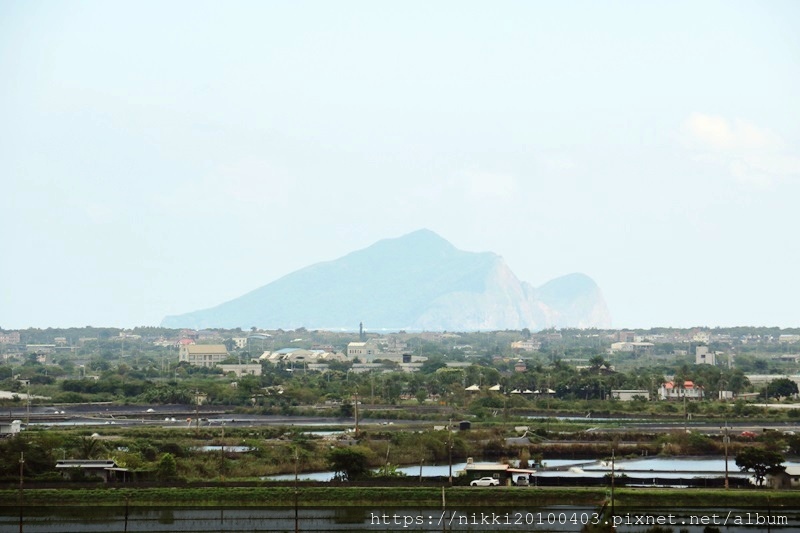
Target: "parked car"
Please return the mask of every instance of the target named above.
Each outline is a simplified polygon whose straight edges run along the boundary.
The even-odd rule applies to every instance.
[[[476,479],[470,482],[470,486],[499,486],[499,479],[491,477],[481,477],[483,478]]]
[[[518,475],[515,481],[515,485],[520,486],[528,486],[529,484],[529,479],[527,475]]]

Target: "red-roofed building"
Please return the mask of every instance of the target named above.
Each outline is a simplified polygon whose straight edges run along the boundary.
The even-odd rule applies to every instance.
[[[695,385],[692,381],[687,380],[683,382],[682,386],[677,386],[673,381],[669,381],[663,384],[659,389],[659,398],[662,400],[680,400],[684,398],[692,400],[698,400],[703,398],[703,389],[699,385]]]

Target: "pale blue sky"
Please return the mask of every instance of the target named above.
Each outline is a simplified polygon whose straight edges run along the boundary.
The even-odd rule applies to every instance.
[[[577,270],[598,281],[618,327],[720,325],[800,325],[797,231],[800,221],[800,3],[792,1],[588,2],[45,2],[0,0],[0,227],[2,231],[0,326],[156,325],[162,317],[219,304],[300,268],[427,226],[463,250],[500,253],[518,277],[535,285]]]

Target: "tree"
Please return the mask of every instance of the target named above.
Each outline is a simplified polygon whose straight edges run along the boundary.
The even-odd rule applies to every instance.
[[[334,479],[345,481],[352,481],[366,477],[370,474],[368,463],[370,451],[359,446],[334,448],[328,454],[327,458],[331,467],[335,472]]]
[[[608,366],[608,363],[602,355],[593,355],[589,360],[590,365],[592,370],[595,371],[599,370],[601,367]]]
[[[788,452],[793,455],[797,455],[800,454],[800,435],[791,435],[788,439],[787,446],[788,444]]]
[[[403,472],[398,470],[398,465],[387,463],[378,469],[377,474],[380,477],[404,477],[407,475]]]
[[[158,465],[157,475],[160,480],[170,480],[177,477],[177,466],[176,461],[173,455],[169,453],[165,453],[161,458]]]
[[[415,396],[416,399],[419,404],[422,405],[428,397],[428,393],[426,389],[422,388],[421,388],[416,391]]]
[[[519,463],[518,467],[521,469],[525,469],[529,468],[530,453],[527,448],[521,448],[519,455]]]
[[[62,435],[48,434],[44,432],[38,433],[23,432],[12,438],[0,439],[0,476],[9,479],[14,479],[19,473],[21,454],[24,454],[24,467],[25,477],[38,475],[52,472],[53,466],[56,460],[61,458],[59,453],[66,442]]]
[[[797,383],[787,378],[780,378],[770,382],[767,387],[767,396],[776,398],[789,397],[798,394],[798,387]]]
[[[726,381],[728,390],[730,390],[737,394],[741,392],[750,385],[749,379],[746,376],[742,370],[737,368],[727,371]]]
[[[441,368],[446,368],[446,363],[441,356],[433,356],[421,364],[419,372],[425,375],[431,374],[435,372]]]
[[[742,472],[753,471],[758,486],[762,486],[766,476],[782,473],[786,469],[782,465],[784,458],[780,453],[759,448],[753,447],[747,447],[738,453],[735,460],[736,464]]]
[[[94,459],[106,452],[105,448],[100,440],[92,436],[80,436],[76,443],[77,453],[82,460],[87,460]]]
[[[343,401],[339,408],[339,416],[342,418],[353,418],[355,411],[353,404],[348,401]]]

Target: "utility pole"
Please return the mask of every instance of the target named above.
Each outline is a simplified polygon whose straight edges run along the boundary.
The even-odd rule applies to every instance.
[[[31,397],[30,388],[30,380],[27,380],[26,393],[26,429],[28,428],[30,420]]]
[[[453,480],[452,471],[452,450],[453,446],[452,441],[452,431],[451,429],[452,419],[449,419],[447,428],[448,436],[448,447],[449,469],[449,483],[452,487]]]
[[[23,525],[24,521],[23,516],[23,482],[24,458],[24,452],[20,452],[20,457],[19,461],[20,467],[20,478],[19,493],[18,497],[19,501],[19,533],[23,533]]]
[[[220,480],[224,482],[225,472],[225,462],[224,449],[225,445],[224,441],[225,437],[224,424],[221,428],[221,434],[220,459],[220,468],[219,466],[220,474]]]
[[[199,411],[200,395],[199,390],[195,390],[195,418],[196,434],[199,434]]]
[[[683,395],[684,419],[684,433],[687,433],[687,428],[688,414],[686,400],[686,391],[685,386],[684,384]]]
[[[294,511],[295,533],[299,533],[299,520],[298,497],[298,472],[299,458],[298,449],[295,445],[294,454],[294,467],[295,471],[294,490]]]
[[[615,450],[616,449],[612,448],[612,459],[611,482],[611,514],[613,518],[615,511]]]
[[[359,415],[358,406],[359,402],[358,397],[358,393],[356,389],[355,396],[355,411],[354,409],[355,417],[355,426],[354,430],[355,438],[358,438],[359,428]]]
[[[728,445],[730,441],[729,432],[729,428],[726,420],[725,424],[723,440],[724,445],[725,459],[725,483],[724,485],[726,490],[729,489],[729,467],[728,462],[729,458],[728,451]]]

